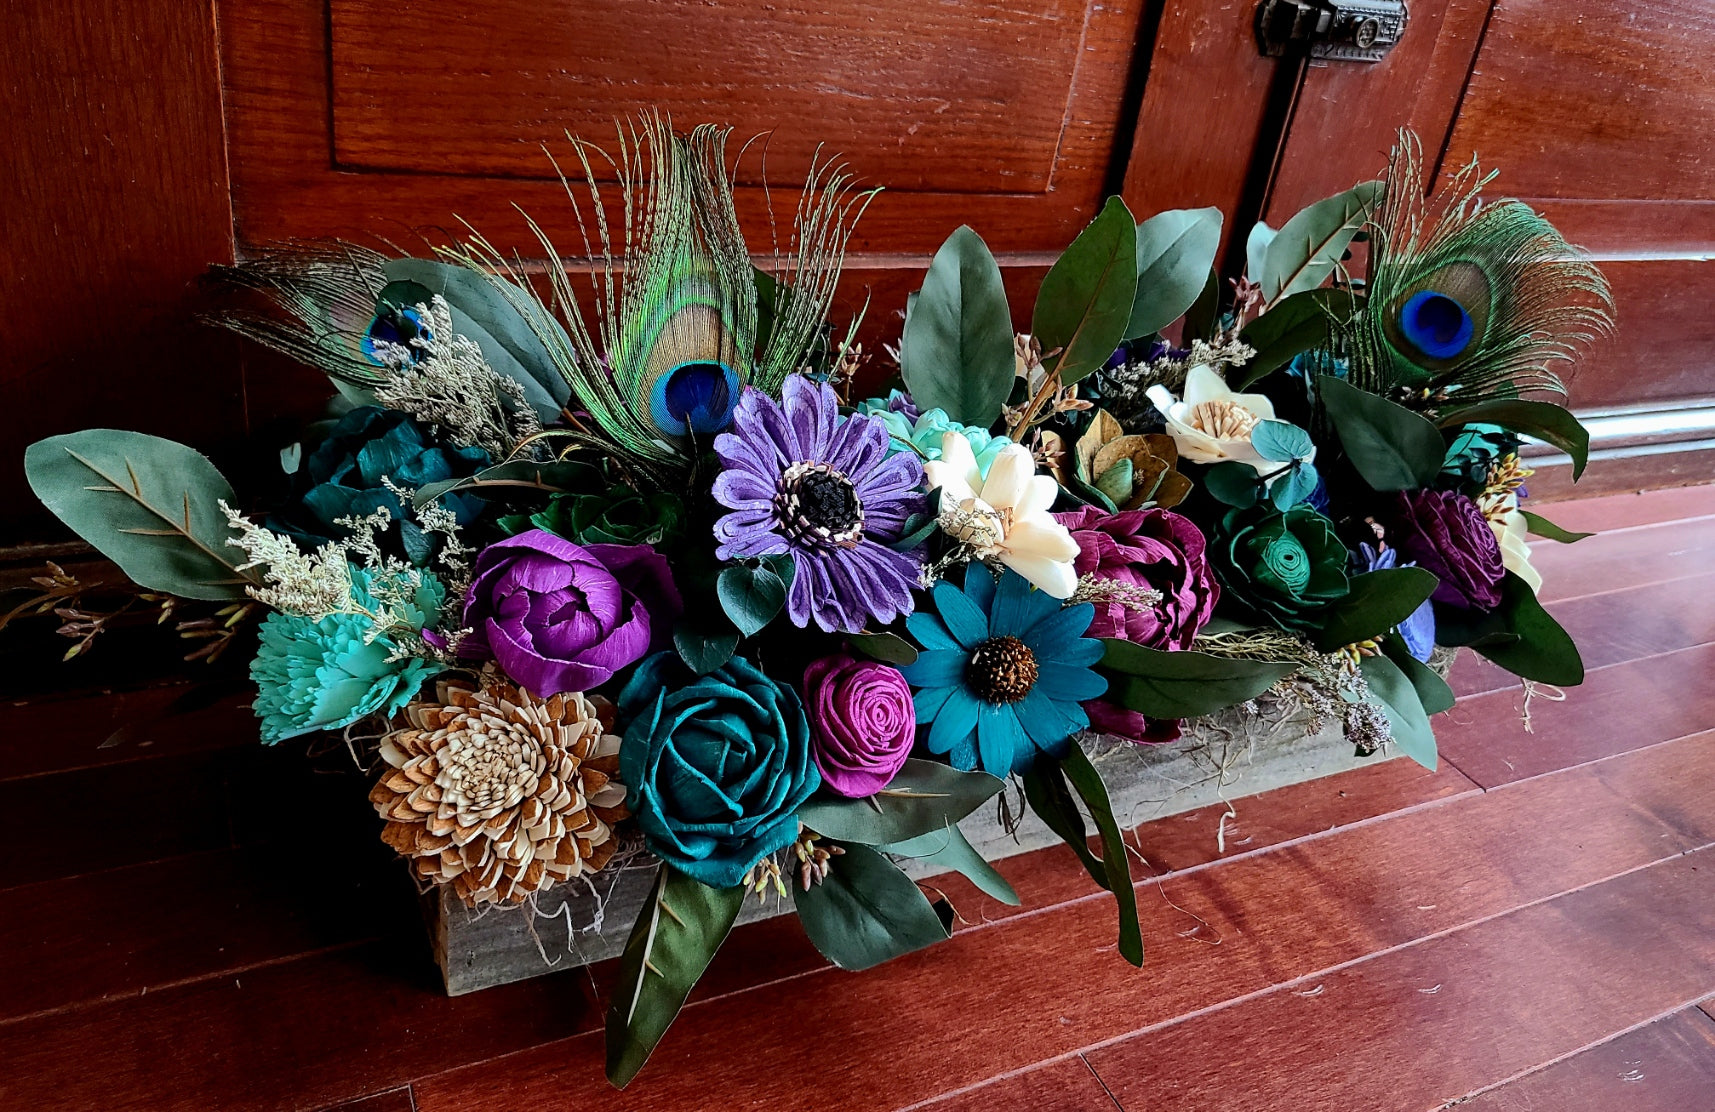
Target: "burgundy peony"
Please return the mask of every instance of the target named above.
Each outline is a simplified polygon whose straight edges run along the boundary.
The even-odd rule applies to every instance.
[[[1492,609],[1501,602],[1500,585],[1505,573],[1502,553],[1496,536],[1473,499],[1456,492],[1423,489],[1396,493],[1387,539],[1407,558],[1438,576],[1439,584],[1431,597],[1433,601],[1461,608]]]
[[[1152,508],[1111,514],[1089,506],[1054,516],[1069,529],[1080,550],[1074,566],[1078,574],[1159,591],[1163,600],[1152,608],[1138,609],[1117,601],[1098,601],[1088,636],[1121,638],[1150,648],[1173,650],[1189,648],[1199,630],[1209,621],[1220,592],[1206,558],[1206,538],[1189,519],[1170,511]]]
[[[806,669],[803,683],[811,726],[811,753],[826,786],[838,794],[853,798],[868,797],[888,786],[910,754],[917,720],[911,690],[904,676],[894,667],[841,654],[818,659]]]
[[[1220,591],[1206,557],[1206,539],[1188,518],[1167,510],[1152,508],[1110,514],[1096,507],[1084,507],[1074,512],[1055,515],[1071,532],[1080,549],[1074,565],[1080,578],[1089,575],[1160,592],[1161,602],[1142,610],[1119,601],[1097,601],[1088,636],[1119,638],[1152,648],[1170,651],[1190,648],[1198,631],[1210,620]],[[1111,703],[1096,700],[1083,704],[1093,730],[1147,744],[1169,743],[1179,737],[1178,721],[1158,721]]]
[[[460,652],[493,658],[510,678],[540,697],[591,690],[656,648],[671,645],[671,628],[683,607],[665,559],[648,545],[579,545],[538,528],[490,545],[476,557],[463,623],[472,630],[460,645]]]

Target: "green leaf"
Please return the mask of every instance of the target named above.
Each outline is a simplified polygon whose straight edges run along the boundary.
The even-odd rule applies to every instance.
[[[1209,465],[1202,478],[1204,489],[1216,500],[1226,505],[1241,509],[1251,507],[1257,503],[1262,493],[1262,483],[1256,470],[1246,463],[1231,460]]]
[[[1585,671],[1576,646],[1560,625],[1544,610],[1527,583],[1511,572],[1505,573],[1501,584],[1502,600],[1494,610],[1486,612],[1436,605],[1437,640],[1446,645],[1470,646],[1490,660],[1521,678],[1562,686],[1574,686],[1582,682]]]
[[[1261,284],[1266,265],[1267,252],[1278,233],[1264,221],[1258,221],[1247,235],[1246,246],[1246,277],[1251,282]]]
[[[841,969],[862,970],[947,939],[951,934],[921,889],[887,858],[868,846],[852,844],[829,860],[830,874],[807,890],[793,886],[794,905],[807,935],[820,952]]]
[[[1022,776],[1027,801],[1030,807],[1044,822],[1076,855],[1094,881],[1105,888],[1108,882],[1104,864],[1088,847],[1088,836],[1083,819],[1059,764],[1043,759]]]
[[[1520,511],[1530,534],[1561,543],[1570,544],[1594,536],[1593,532],[1576,532],[1567,530],[1530,511]]]
[[[877,845],[901,842],[943,828],[947,823],[959,821],[1001,790],[1005,782],[984,772],[964,772],[939,763],[912,758],[908,760],[886,789],[865,799],[848,799],[821,792],[803,805],[797,814],[801,822],[816,833],[838,841]]]
[[[220,600],[245,598],[245,586],[261,584],[256,574],[236,569],[247,559],[242,550],[226,543],[240,534],[228,524],[218,502],[237,503],[233,490],[209,460],[191,448],[175,442],[131,431],[94,429],[43,439],[27,447],[24,464],[30,488],[46,507],[78,535],[119,566],[134,583],[146,589],[193,599]]]
[[[1301,292],[1282,299],[1243,328],[1239,338],[1257,352],[1249,362],[1232,370],[1231,389],[1242,391],[1303,353],[1329,344],[1334,326],[1351,318],[1359,302],[1349,291],[1332,287]]]
[[[849,634],[848,641],[854,650],[875,660],[901,667],[914,663],[918,655],[917,648],[898,635],[886,632]]]
[[[1319,475],[1314,465],[1298,460],[1293,463],[1291,470],[1274,481],[1269,490],[1269,498],[1276,508],[1284,511],[1305,500],[1314,492],[1319,480]]]
[[[950,822],[944,827],[909,840],[877,846],[877,850],[898,856],[908,857],[944,870],[959,872],[992,898],[1011,906],[1019,906],[1021,901],[1012,887],[997,870],[974,849],[956,824]]]
[[[787,584],[771,568],[734,565],[723,569],[717,578],[716,593],[724,613],[745,637],[754,636],[779,614],[786,601]]]
[[[518,382],[525,388],[527,400],[543,421],[555,420],[570,399],[570,388],[537,333],[495,284],[505,280],[458,265],[420,258],[391,259],[382,269],[390,281],[409,281],[443,297],[449,304],[454,330],[478,344],[492,369]],[[567,352],[573,351],[569,337],[560,332]]]
[[[1182,343],[1189,345],[1194,339],[1212,340],[1219,329],[1220,321],[1220,282],[1218,273],[1211,267],[1204,287],[1191,307],[1186,313],[1182,335]]]
[[[674,647],[685,664],[697,674],[703,675],[718,669],[728,661],[735,651],[740,638],[737,629],[714,622],[694,621],[687,616],[676,624],[673,633]]]
[[[1438,578],[1422,567],[1395,567],[1366,572],[1351,577],[1348,595],[1324,609],[1324,626],[1314,640],[1318,651],[1328,652],[1375,637],[1392,629],[1411,615],[1425,602],[1438,586]]]
[[[1434,733],[1414,685],[1396,663],[1386,656],[1367,656],[1360,659],[1360,669],[1366,680],[1371,694],[1376,698],[1389,721],[1394,741],[1405,754],[1430,771],[1437,769],[1437,748]]]
[[[1212,713],[1257,697],[1295,669],[1292,663],[1221,657],[1195,651],[1160,651],[1122,640],[1103,638],[1106,649],[1101,666],[1116,676],[1106,697],[1130,709],[1154,718],[1186,718]]]
[[[999,416],[1016,377],[1013,332],[1000,270],[984,241],[968,226],[962,226],[939,248],[905,324],[901,342],[902,371],[906,386],[921,409],[940,408],[954,421],[987,429]]]
[[[621,1089],[642,1069],[729,932],[743,903],[745,888],[714,889],[663,864],[619,960],[618,976],[606,1020],[607,1078]]]
[[[1355,235],[1360,231],[1382,198],[1383,184],[1373,180],[1313,204],[1290,218],[1269,243],[1265,251],[1260,282],[1264,299],[1271,303],[1290,295],[1320,287],[1335,271]]]
[[[1440,427],[1451,428],[1471,424],[1490,424],[1549,443],[1567,453],[1573,461],[1573,476],[1575,480],[1580,477],[1587,463],[1589,437],[1586,429],[1570,411],[1555,403],[1518,399],[1497,399],[1445,413],[1439,419]]]
[[[1306,458],[1316,451],[1314,442],[1306,431],[1288,422],[1277,420],[1262,420],[1252,428],[1251,445],[1263,459],[1278,462],[1286,462]]]
[[[1098,772],[1079,746],[1075,742],[1060,763],[1065,775],[1084,802],[1097,826],[1103,845],[1102,863],[1107,887],[1116,897],[1120,921],[1118,949],[1122,957],[1137,968],[1142,966],[1144,954],[1134,888],[1129,870],[1128,854],[1104,784]]]
[[[1438,429],[1423,416],[1326,373],[1317,377],[1318,392],[1348,456],[1363,479],[1378,493],[1432,486],[1445,456],[1445,445]]]
[[[1432,716],[1450,709],[1455,705],[1456,697],[1445,679],[1426,664],[1412,656],[1403,639],[1396,636],[1383,639],[1381,646],[1384,653],[1399,667],[1416,690],[1421,705],[1426,714]]]
[[[1136,225],[1136,291],[1124,338],[1132,339],[1159,332],[1190,310],[1204,292],[1215,260],[1224,218],[1218,207],[1191,210],[1168,210]]]
[[[1104,365],[1126,337],[1137,285],[1136,250],[1137,226],[1121,198],[1111,196],[1095,219],[1083,230],[1045,276],[1035,303],[1031,329],[1045,352],[1060,351],[1043,358],[1048,371],[1058,370],[1062,385],[1071,385]]]

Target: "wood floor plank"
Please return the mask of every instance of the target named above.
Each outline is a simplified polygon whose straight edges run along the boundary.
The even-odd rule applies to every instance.
[[[1550,542],[1532,545],[1532,563],[1545,579],[1538,597],[1545,603],[1659,582],[1681,580],[1706,573],[1715,544],[1715,517],[1688,521],[1677,521],[1600,534],[1568,546]]]
[[[895,1107],[965,1087],[1170,1019],[1680,854],[1699,842],[1657,817],[1654,807],[1675,789],[1655,779],[1634,785],[1640,795],[1625,796],[1586,768],[1449,802],[1138,888],[1148,963],[1133,971],[1113,954],[1114,919],[1106,899],[1091,899],[958,932],[950,942],[861,975],[825,970],[689,1008],[641,1077],[621,1096],[604,1089],[600,1035],[594,1033],[415,1082],[421,1112],[482,1109],[503,1097],[522,1105],[554,1099],[585,1109],[835,1105],[852,1109]],[[1715,774],[1714,738],[1678,742],[1676,770],[1685,778]],[[829,1045],[864,1048],[860,1058],[801,1055],[784,1031],[813,1031]]]
[[[962,1093],[934,1101],[920,1107],[933,1112],[993,1112],[1011,1110],[1029,1110],[1033,1112],[1119,1112],[1119,1107],[1083,1060],[1075,1057],[998,1079]]]
[[[410,1086],[406,1086],[324,1108],[320,1112],[415,1112]]]
[[[208,696],[189,685],[172,685],[73,698],[0,704],[0,781],[83,768],[127,763],[139,760],[223,750],[258,744],[256,720],[248,705],[252,696],[231,694],[205,702]]]
[[[1086,1053],[1091,1066],[1124,1108],[1224,1112],[1376,1109],[1429,1111],[1661,1014],[1687,1006],[1715,988],[1715,854],[1701,853],[1669,861],[1161,1029],[1147,1031]]]
[[[1501,690],[1462,700],[1434,722],[1440,754],[1478,784],[1488,787],[1715,728],[1715,685],[1708,681],[1715,672],[1715,643],[1592,671],[1581,686],[1569,690],[1563,702],[1540,697],[1532,699],[1530,730],[1523,719],[1524,696],[1521,689]]]
[[[1688,1008],[1480,1095],[1459,1106],[1462,1112],[1614,1112],[1704,1112],[1715,1107],[1715,1022],[1700,1008]]]
[[[1640,492],[1608,495],[1542,504],[1539,513],[1565,528],[1574,531],[1609,531],[1642,525],[1715,515],[1715,484],[1696,485]]]

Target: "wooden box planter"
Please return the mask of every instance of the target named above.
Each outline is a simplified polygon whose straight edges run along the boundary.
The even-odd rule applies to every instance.
[[[1293,701],[1237,708],[1188,723],[1185,737],[1169,745],[1141,746],[1108,740],[1090,750],[1123,828],[1267,790],[1319,778],[1399,755],[1397,747],[1371,756],[1356,756],[1337,719],[1312,730],[1311,713]],[[447,993],[451,996],[603,960],[620,954],[653,880],[655,861],[643,856],[637,865],[608,870],[586,883],[559,886],[542,895],[534,908],[469,911],[444,887],[425,896],[425,907]],[[1059,840],[1035,814],[1026,810],[1010,786],[1005,793],[1014,801],[1014,829],[1008,831],[996,803],[980,808],[959,825],[970,842],[989,861],[1057,844]],[[741,923],[792,912],[791,900],[746,900],[737,922]],[[912,876],[928,876],[935,867],[908,861],[903,866]],[[1441,651],[1434,664],[1443,675],[1451,666],[1453,654]]]

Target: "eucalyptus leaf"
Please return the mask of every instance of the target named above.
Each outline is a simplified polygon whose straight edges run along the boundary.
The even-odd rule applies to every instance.
[[[754,636],[779,614],[786,601],[787,584],[771,568],[734,565],[721,570],[716,583],[717,597],[725,614],[745,637]]]
[[[1278,462],[1285,462],[1307,458],[1315,452],[1315,445],[1309,434],[1301,428],[1288,422],[1277,420],[1262,420],[1254,426],[1251,435],[1251,445],[1263,459]]]
[[[1211,267],[1202,291],[1185,315],[1182,337],[1182,342],[1187,345],[1198,339],[1212,342],[1220,328],[1220,281],[1218,273]]]
[[[1085,804],[1097,826],[1103,845],[1102,863],[1107,887],[1115,896],[1120,920],[1118,950],[1122,957],[1135,967],[1142,967],[1144,955],[1134,887],[1130,875],[1128,853],[1104,783],[1099,773],[1079,746],[1075,742],[1060,763],[1065,776]]]
[[[1190,310],[1203,292],[1215,261],[1224,219],[1218,207],[1191,210],[1167,210],[1144,221],[1136,226],[1136,291],[1124,338],[1131,339],[1159,332]]]
[[[1400,669],[1415,688],[1424,712],[1430,716],[1449,710],[1455,705],[1456,696],[1444,678],[1426,664],[1412,656],[1403,639],[1396,636],[1385,638],[1381,643],[1382,650]]]
[[[737,629],[719,620],[696,620],[686,617],[677,622],[673,631],[674,648],[686,665],[696,674],[705,675],[719,668],[728,661],[736,650],[740,636]]]
[[[618,975],[606,1021],[606,1073],[611,1084],[624,1088],[645,1064],[733,926],[745,896],[745,888],[713,889],[663,864],[619,960]]]
[[[1260,499],[1262,492],[1262,483],[1256,470],[1248,464],[1230,460],[1208,466],[1203,476],[1203,488],[1216,500],[1226,505],[1242,509],[1254,506]]]
[[[245,586],[261,584],[255,573],[237,570],[248,559],[242,550],[227,543],[240,534],[229,525],[218,503],[236,503],[232,488],[208,459],[183,444],[131,431],[92,429],[43,439],[27,447],[23,466],[32,491],[62,522],[120,567],[135,584],[146,589],[192,599],[221,600],[245,598]]]
[[[1013,330],[1000,270],[986,244],[971,228],[962,225],[938,250],[904,325],[900,352],[905,383],[920,409],[940,408],[959,423],[988,428],[999,416],[1016,378]]]
[[[1577,532],[1567,530],[1530,511],[1520,511],[1530,534],[1560,543],[1569,544],[1594,536],[1593,532]]]
[[[936,762],[910,758],[885,790],[864,799],[848,799],[821,791],[798,810],[799,821],[818,834],[838,841],[882,845],[904,841],[941,829],[948,823],[959,821],[1001,790],[1005,782],[984,772],[964,772]]]
[[[1033,768],[1022,776],[1027,801],[1030,807],[1044,822],[1074,853],[1094,881],[1105,888],[1108,880],[1104,864],[1089,848],[1084,819],[1059,764],[1046,760],[1039,760]]]
[[[1555,403],[1520,399],[1497,399],[1446,412],[1439,419],[1440,427],[1451,428],[1472,424],[1490,424],[1549,443],[1567,453],[1572,459],[1574,481],[1581,476],[1587,463],[1589,439],[1588,431],[1569,410]]]
[[[1418,610],[1438,586],[1438,578],[1426,569],[1414,566],[1378,569],[1351,577],[1348,595],[1323,609],[1324,625],[1314,640],[1318,651],[1328,652],[1378,636],[1394,628]]]
[[[1527,583],[1511,571],[1502,578],[1502,601],[1486,618],[1498,625],[1498,630],[1487,626],[1489,632],[1499,632],[1499,636],[1478,636],[1468,642],[1476,651],[1503,668],[1524,679],[1565,687],[1583,683],[1584,667],[1575,643],[1554,618],[1545,611]],[[1438,638],[1443,628],[1453,630],[1456,619],[1448,612],[1451,608],[1437,607]]]
[[[1281,299],[1242,329],[1239,338],[1256,352],[1248,362],[1231,370],[1230,387],[1235,390],[1244,390],[1304,352],[1329,345],[1335,326],[1350,319],[1361,302],[1348,291],[1335,288],[1323,288],[1301,292]]]
[[[1031,331],[1045,350],[1044,365],[1050,371],[1058,371],[1063,386],[1070,385],[1104,366],[1128,334],[1137,284],[1137,226],[1121,198],[1111,196],[1095,219],[1082,231],[1044,277],[1035,304]]]
[[[841,969],[862,970],[947,939],[951,933],[927,897],[896,865],[867,845],[844,845],[844,852],[829,859],[829,874],[807,890],[792,888],[795,907],[807,935],[820,952]]]
[[[1318,392],[1348,457],[1363,479],[1379,493],[1433,486],[1446,453],[1442,435],[1428,419],[1391,401],[1361,389],[1331,375],[1317,376]]]
[[[1106,697],[1147,716],[1162,719],[1193,717],[1212,713],[1257,697],[1295,669],[1292,663],[1221,657],[1195,651],[1163,651],[1116,639],[1103,638],[1106,649],[1101,666],[1115,677]]]
[[[850,634],[847,641],[855,651],[879,661],[901,667],[914,663],[918,655],[917,648],[898,635],[886,632]]]
[[[1383,183],[1373,180],[1313,204],[1292,217],[1269,242],[1263,260],[1260,282],[1264,299],[1271,303],[1289,295],[1321,287],[1335,272],[1353,238],[1361,230],[1382,198]]]
[[[1266,267],[1267,252],[1278,233],[1265,222],[1258,221],[1247,235],[1246,244],[1246,277],[1251,283],[1261,284]]]
[[[1380,704],[1389,722],[1393,740],[1403,753],[1433,773],[1437,768],[1438,758],[1435,735],[1415,686],[1397,664],[1386,656],[1364,656],[1358,664],[1372,694]]]
[[[924,834],[919,837],[875,847],[883,852],[912,859],[948,871],[958,871],[982,891],[998,901],[1013,906],[1019,906],[1021,901],[1013,888],[996,869],[974,849],[956,824],[948,823],[944,828]]]
[[[1318,485],[1319,475],[1314,465],[1297,459],[1289,471],[1275,479],[1268,491],[1270,500],[1278,510],[1286,510],[1310,497]]]

